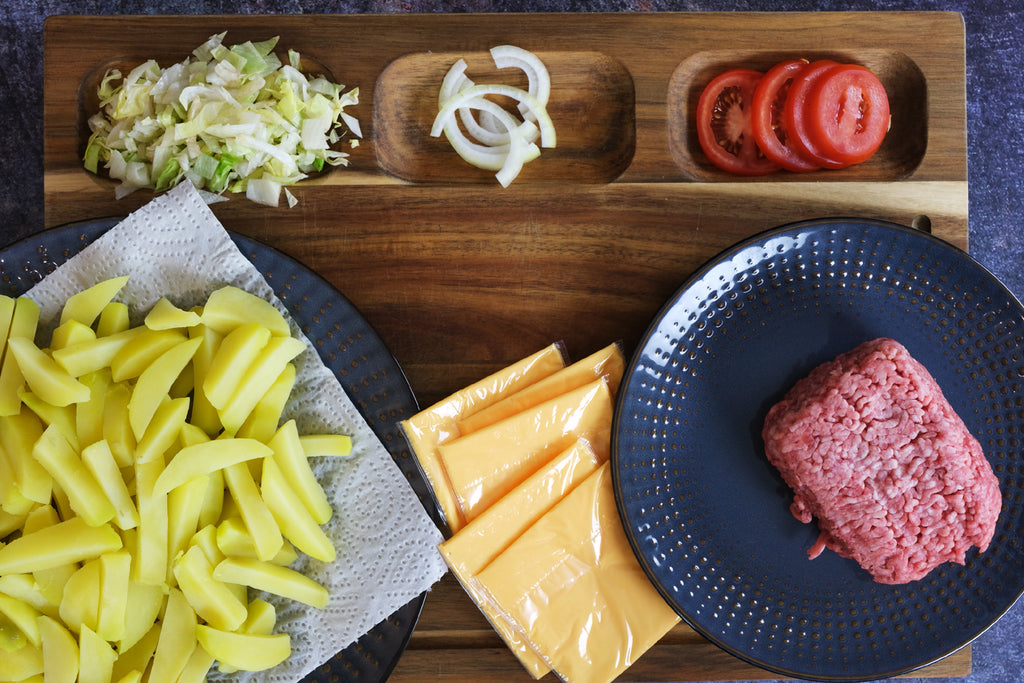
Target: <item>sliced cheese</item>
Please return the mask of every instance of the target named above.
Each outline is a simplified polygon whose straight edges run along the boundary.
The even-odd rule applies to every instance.
[[[518,635],[512,623],[496,610],[486,598],[477,590],[472,578],[484,568],[570,491],[600,466],[600,459],[586,440],[578,439],[575,443],[468,524],[438,548],[454,574],[511,650],[534,678],[540,678],[550,669],[534,650]]]
[[[464,417],[456,422],[460,435],[466,435],[577,388],[602,377],[608,381],[610,392],[615,397],[624,369],[624,358],[619,344],[612,344],[583,359],[513,394],[489,407]]]
[[[479,431],[438,446],[438,451],[463,517],[469,522],[523,481],[541,466],[581,437],[588,440],[604,461],[608,456],[613,406],[607,381],[600,379]]]
[[[606,683],[613,680],[680,621],[647,578],[634,555],[621,525],[614,497],[610,464],[604,464],[526,531],[472,580],[483,594],[560,677],[573,683]]]
[[[552,374],[566,366],[561,344],[553,344],[529,356],[458,391],[401,423],[405,436],[420,467],[429,482],[450,530],[454,533],[466,523],[461,515],[443,464],[437,453],[438,445],[458,436],[456,425],[458,420],[493,404],[531,384]]]

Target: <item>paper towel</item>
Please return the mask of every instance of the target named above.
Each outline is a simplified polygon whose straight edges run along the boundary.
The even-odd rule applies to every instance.
[[[332,500],[335,514],[325,528],[338,550],[336,562],[325,564],[305,557],[294,566],[329,589],[330,602],[322,611],[295,602],[264,596],[277,607],[279,629],[292,635],[292,655],[285,663],[266,672],[237,673],[225,678],[214,670],[209,678],[272,683],[296,682],[439,580],[447,569],[436,547],[443,539],[407,481],[313,347],[292,320],[293,334],[307,342],[307,350],[297,361],[297,379],[287,417],[294,417],[302,433],[312,430],[349,434],[354,438],[351,458],[316,458],[315,471]],[[118,298],[132,309],[135,324],[158,299],[165,296],[182,308],[202,303],[213,290],[230,283],[273,302],[287,317],[287,312],[261,274],[246,260],[191,183],[183,183],[137,210],[36,285],[27,295],[39,304],[41,325],[53,326],[67,297],[101,280],[120,275],[131,276]]]

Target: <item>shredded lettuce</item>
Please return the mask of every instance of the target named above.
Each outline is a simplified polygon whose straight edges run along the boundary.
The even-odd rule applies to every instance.
[[[95,174],[103,166],[111,178],[120,181],[115,196],[122,197],[142,188],[162,192],[186,179],[210,194],[243,193],[252,200],[277,207],[283,187],[295,183],[330,166],[348,165],[348,154],[332,147],[347,136],[362,137],[358,120],[343,109],[358,104],[358,88],[348,89],[325,78],[302,73],[300,53],[288,49],[286,62],[273,53],[279,38],[224,46],[224,33],[213,35],[182,62],[161,69],[154,59],[141,63],[124,76],[117,70],[108,71],[97,88],[101,111],[89,118],[90,136],[83,157],[83,167]],[[295,206],[295,196],[285,190],[288,206]]]

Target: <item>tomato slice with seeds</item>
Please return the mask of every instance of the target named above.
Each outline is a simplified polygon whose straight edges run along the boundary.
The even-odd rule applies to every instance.
[[[785,169],[796,172],[807,172],[821,169],[821,164],[800,154],[791,141],[791,137],[784,120],[784,108],[790,88],[795,78],[800,75],[810,63],[805,59],[793,59],[778,63],[766,72],[760,80],[754,92],[752,100],[751,127],[756,140],[764,155]]]
[[[696,122],[699,143],[708,159],[718,168],[732,173],[744,175],[761,175],[773,172],[780,167],[762,153],[751,129],[751,114],[753,93],[762,74],[757,71],[737,68],[729,70],[716,77],[705,87],[698,101]]]
[[[791,147],[802,157],[825,168],[836,169],[843,168],[850,164],[831,156],[819,147],[809,133],[811,115],[809,104],[810,97],[816,86],[827,74],[829,70],[842,65],[830,60],[816,60],[808,65],[792,82],[784,106],[784,119]]]
[[[815,146],[830,157],[848,164],[860,163],[870,158],[881,145],[889,127],[890,115],[888,99],[884,86],[874,73],[861,65],[846,64],[828,69],[811,91],[807,100],[807,133]]]

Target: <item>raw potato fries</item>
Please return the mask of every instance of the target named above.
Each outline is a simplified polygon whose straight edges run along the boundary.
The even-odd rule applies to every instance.
[[[267,592],[322,608],[330,598],[325,588],[288,566],[303,553],[320,561],[333,562],[336,549],[321,527],[332,515],[331,503],[310,468],[309,457],[349,455],[352,441],[346,435],[300,434],[293,420],[278,426],[295,378],[294,361],[305,345],[291,336],[288,324],[270,303],[231,286],[215,291],[202,307],[186,311],[161,298],[137,328],[130,327],[126,306],[114,300],[127,278],[113,278],[70,297],[47,347],[36,345],[40,310],[29,298],[0,297],[0,662],[0,683],[202,683],[214,663],[224,672],[270,669],[291,655],[289,635],[275,632],[276,610],[256,593]]]

